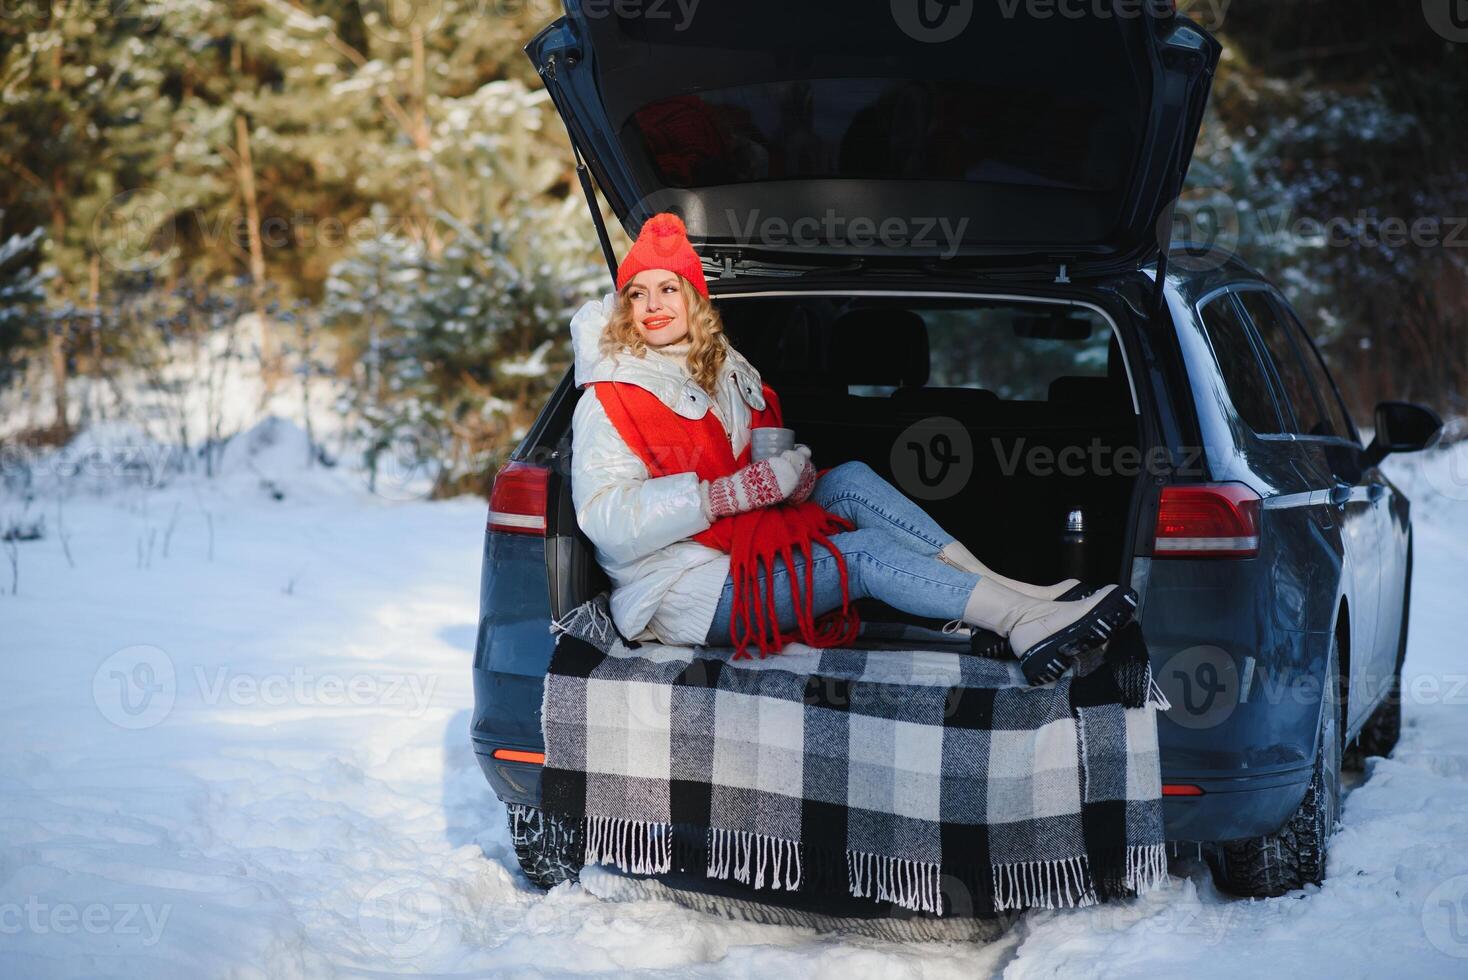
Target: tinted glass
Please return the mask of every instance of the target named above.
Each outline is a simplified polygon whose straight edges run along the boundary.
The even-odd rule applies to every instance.
[[[1113,190],[1123,183],[1138,139],[1135,92],[1111,92],[1099,83],[1084,89],[1015,86],[1010,80],[859,78],[803,78],[706,91],[657,101],[639,109],[628,123],[663,184],[679,188],[796,178],[934,179],[1034,186],[1062,190]]]
[[[1301,352],[1307,372],[1322,402],[1329,421],[1337,434],[1348,439],[1352,437],[1353,426],[1323,363],[1318,353],[1313,347],[1299,322],[1287,308],[1281,307],[1280,312]],[[1273,305],[1280,307],[1279,300],[1271,295]]]
[[[1321,408],[1297,348],[1288,335],[1289,327],[1266,293],[1259,290],[1246,290],[1238,294],[1270,355],[1287,397],[1293,409],[1299,434],[1325,436],[1338,434]]]
[[[1061,378],[1107,379],[1112,332],[1104,320],[1093,311],[1080,310],[1064,315],[1040,314],[1034,305],[992,306],[958,310],[917,309],[926,323],[930,353],[929,386],[978,388],[991,391],[1004,400],[1049,401],[1052,383]]]
[[[1253,431],[1260,434],[1277,434],[1283,431],[1268,378],[1248,337],[1247,330],[1228,294],[1222,294],[1202,308],[1202,319],[1217,363],[1236,411]]]
[[[720,309],[729,338],[777,388],[782,382],[802,387],[814,384],[865,397],[889,396],[901,388],[972,389],[1009,402],[1088,404],[1101,408],[1134,411],[1125,362],[1108,321],[1094,310],[1029,303],[938,301],[923,303],[841,299],[799,305],[776,299],[731,300]]]

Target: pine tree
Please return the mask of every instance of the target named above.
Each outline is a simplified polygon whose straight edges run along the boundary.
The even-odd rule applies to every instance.
[[[565,324],[578,303],[595,290],[604,274],[574,230],[580,201],[572,199],[552,208],[523,208],[481,226],[466,226],[441,215],[453,234],[439,258],[429,257],[425,247],[389,232],[362,246],[357,255],[338,264],[327,286],[325,319],[346,329],[362,364],[357,411],[369,458],[407,440],[423,458],[443,461],[437,492],[470,490],[518,440],[571,358]]]
[[[45,297],[42,274],[35,270],[43,229],[38,227],[25,236],[14,235],[0,244],[0,387],[7,385],[15,374],[24,370],[26,352],[39,346],[40,309]]]
[[[58,0],[53,5],[23,6],[5,19],[6,44],[0,57],[0,88],[6,92],[6,111],[0,114],[0,163],[20,178],[9,186],[0,202],[7,214],[2,232],[11,233],[46,227],[46,259],[53,272],[47,288],[54,300],[96,306],[99,253],[130,252],[149,243],[138,236],[139,225],[114,220],[122,211],[138,211],[140,202],[118,193],[140,184],[159,164],[157,133],[163,129],[168,109],[158,90],[160,79],[142,37],[151,29],[146,10],[128,5],[114,10],[71,0]],[[54,427],[62,437],[68,431],[67,382],[73,352],[67,332],[56,328],[44,338],[53,381]]]

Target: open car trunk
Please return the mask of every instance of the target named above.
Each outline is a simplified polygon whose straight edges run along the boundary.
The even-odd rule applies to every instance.
[[[657,211],[678,212],[705,260],[738,272],[748,263],[819,264],[820,258],[870,262],[921,257],[997,267],[1066,265],[1073,274],[1098,275],[1135,270],[1160,253],[1159,229],[1187,171],[1221,46],[1169,3],[1100,3],[1061,17],[1004,4],[806,4],[746,0],[703,5],[683,19],[567,3],[567,14],[542,30],[526,47],[594,179],[629,236]]]
[[[810,445],[818,468],[860,459],[913,500],[996,572],[1045,585],[1066,577],[1062,541],[1068,514],[1079,509],[1085,519],[1084,578],[1094,583],[1129,582],[1140,476],[1146,471],[1143,427],[1120,328],[1100,307],[1056,301],[933,294],[903,295],[793,292],[719,298],[727,335],[775,390],[797,441]],[[552,485],[560,534],[551,563],[552,593],[562,611],[609,587],[584,536],[576,529],[568,479]],[[943,623],[909,615],[870,598],[857,604],[864,623],[863,643],[902,638],[937,643],[965,640],[936,632]],[[560,451],[570,453],[570,432],[564,433]]]

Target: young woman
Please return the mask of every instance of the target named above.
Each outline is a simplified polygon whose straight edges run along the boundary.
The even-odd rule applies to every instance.
[[[1033,681],[1053,680],[1078,654],[1099,644],[1133,614],[1135,594],[1112,585],[1089,591],[1072,579],[1045,587],[995,574],[908,498],[860,461],[817,471],[804,444],[763,461],[750,462],[751,427],[781,425],[777,395],[724,336],[697,257],[677,216],[665,212],[649,219],[617,272],[617,292],[583,306],[571,320],[578,387],[585,387],[573,415],[572,495],[578,520],[613,584],[610,605],[614,623],[625,638],[681,645],[733,645],[742,653],[754,642],[762,655],[794,639],[818,647],[850,642],[858,626],[851,600],[869,595],[912,614],[982,627],[1007,638]]]

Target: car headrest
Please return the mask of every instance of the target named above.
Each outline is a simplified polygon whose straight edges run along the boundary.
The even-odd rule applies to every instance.
[[[917,386],[926,384],[929,374],[929,346],[925,321],[916,312],[900,309],[864,308],[849,311],[838,317],[830,326],[832,370],[846,384]]]
[[[904,387],[892,392],[891,399],[892,406],[899,411],[950,415],[967,422],[971,422],[1001,401],[993,390],[956,387],[931,388],[925,387]]]
[[[1048,399],[1051,403],[1084,406],[1099,410],[1132,410],[1130,394],[1124,377],[1064,376],[1053,380],[1048,387]]]
[[[1048,387],[1048,400],[1053,403],[1075,405],[1087,405],[1097,408],[1122,410],[1123,405],[1128,413],[1134,409],[1124,360],[1118,339],[1113,335],[1108,346],[1106,376],[1065,376],[1054,379]]]
[[[797,309],[779,329],[776,343],[777,359],[777,373],[798,375],[810,372],[813,366],[811,349],[814,325],[810,316],[804,309]]]

